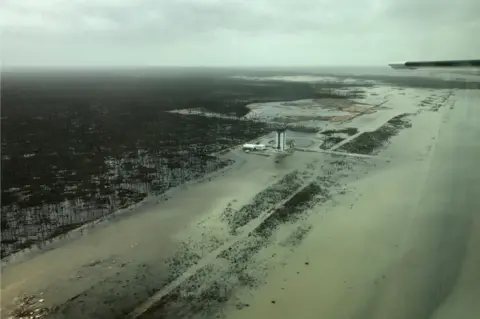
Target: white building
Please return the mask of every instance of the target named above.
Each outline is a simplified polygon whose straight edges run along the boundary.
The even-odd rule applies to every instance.
[[[266,148],[267,147],[263,144],[245,144],[243,145],[243,149],[244,151],[257,150],[265,150]]]

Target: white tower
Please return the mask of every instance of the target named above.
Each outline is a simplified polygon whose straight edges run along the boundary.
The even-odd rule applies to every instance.
[[[286,129],[280,129],[276,131],[276,137],[275,148],[280,151],[285,151],[286,147]]]

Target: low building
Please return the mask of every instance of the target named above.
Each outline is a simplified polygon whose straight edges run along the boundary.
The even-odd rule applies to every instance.
[[[256,151],[265,150],[266,148],[267,147],[263,144],[244,144],[242,147],[244,151]]]

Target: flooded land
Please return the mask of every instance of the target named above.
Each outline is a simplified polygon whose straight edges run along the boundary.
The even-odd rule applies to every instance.
[[[480,172],[477,168],[480,155],[480,84],[434,77],[282,71],[216,70],[190,72],[104,72],[96,74],[6,74],[2,91],[2,317],[15,319],[32,318],[78,319],[163,318],[325,318],[346,319],[477,318],[480,314]],[[276,149],[277,129],[286,130],[286,151]],[[265,145],[265,149],[246,152],[241,147],[246,143]]]

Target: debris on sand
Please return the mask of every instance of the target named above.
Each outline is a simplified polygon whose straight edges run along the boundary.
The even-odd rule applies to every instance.
[[[254,289],[265,282],[266,268],[265,263],[274,258],[276,254],[263,255],[263,250],[273,244],[283,246],[296,246],[306,237],[312,228],[306,219],[313,206],[331,199],[333,189],[339,186],[336,173],[352,167],[348,160],[341,158],[335,158],[323,163],[318,167],[312,163],[307,168],[310,173],[308,178],[311,182],[307,183],[302,171],[295,171],[285,176],[275,184],[254,198],[253,204],[249,204],[237,211],[234,210],[231,204],[227,206],[222,216],[230,229],[235,229],[258,217],[263,211],[275,209],[261,225],[246,236],[240,238],[228,248],[224,250],[194,274],[183,281],[153,307],[141,315],[140,319],[159,318],[213,318],[228,304],[238,309],[246,306],[238,300],[234,300],[235,293],[244,288]],[[202,252],[196,248],[195,243],[185,242],[182,251],[175,255],[168,264],[172,277],[181,275],[190,266],[200,261]],[[304,220],[292,227],[293,231],[282,241],[276,242],[274,234],[281,225],[294,223]],[[311,171],[322,169],[322,174],[311,180]],[[274,207],[284,198],[290,198],[280,207]],[[293,191],[297,193],[292,196]]]
[[[261,273],[256,267],[252,267],[252,257],[268,244],[273,229],[281,223],[294,220],[294,213],[300,213],[312,204],[316,195],[326,196],[327,192],[313,182],[304,187],[298,194],[294,196],[280,209],[272,215],[277,217],[269,218],[263,226],[249,236],[241,240],[220,254],[217,259],[181,284],[155,307],[144,314],[141,318],[191,318],[197,316],[204,318],[209,318],[221,308],[230,298],[235,290],[241,287],[247,287],[254,288],[262,282]],[[178,274],[187,266],[199,258],[185,247],[184,251],[173,259],[169,266]],[[298,172],[295,173],[282,182],[296,180]],[[187,260],[182,262],[182,256]],[[306,236],[301,234],[298,236]]]
[[[319,147],[323,150],[328,150],[334,146],[335,145],[341,142],[345,139],[344,137],[336,136],[327,136]]]
[[[251,203],[244,206],[239,211],[225,210],[223,217],[227,222],[230,228],[231,233],[234,235],[237,229],[247,224],[252,220],[256,218],[263,212],[272,208],[282,200],[299,188],[302,184],[302,179],[300,174],[297,170],[286,175],[279,181],[270,187],[256,195]]]
[[[56,310],[54,307],[47,307],[43,305],[44,300],[41,292],[39,295],[27,295],[25,294],[16,300],[16,304],[14,309],[9,315],[8,319],[37,319],[44,318]]]
[[[239,302],[241,303],[237,303],[236,308],[236,309],[240,310],[246,307],[247,307],[251,306],[247,303]]]
[[[335,130],[326,130],[320,133],[324,136],[324,138],[322,144],[320,145],[320,149],[324,150],[328,150],[329,149],[335,145],[341,142],[346,138],[355,134],[358,133],[358,129],[353,127],[351,128],[347,128]]]
[[[312,229],[314,227],[311,225],[300,225],[283,241],[279,245],[286,246],[298,246],[307,236]]]
[[[320,202],[326,201],[330,196],[329,191],[321,186],[316,182],[313,182],[307,185],[280,208],[271,215],[256,229],[254,233],[258,235],[266,238],[270,237],[273,232],[280,224],[284,223],[296,221],[303,216],[301,214],[306,212],[309,208]],[[297,233],[301,236],[305,236],[306,234]],[[301,241],[299,237],[296,241]]]
[[[396,135],[401,129],[411,127],[411,122],[405,117],[409,114],[401,114],[389,120],[388,122],[378,129],[372,132],[365,132],[363,133],[353,140],[341,146],[338,150],[351,153],[366,154],[375,154],[382,148],[386,146],[390,138]]]
[[[255,287],[260,282],[259,279],[251,275],[247,266],[249,258],[253,255],[253,252],[258,251],[259,243],[258,239],[247,238],[246,240],[236,244],[232,249],[221,258],[204,267],[176,288],[156,305],[141,316],[142,319],[152,318],[210,318],[231,298],[234,290],[242,286]]]
[[[187,242],[181,242],[179,248],[174,255],[166,260],[166,264],[168,265],[169,273],[168,278],[171,280],[175,279],[183,273],[190,267],[198,262],[202,257],[197,253],[194,250]]]

